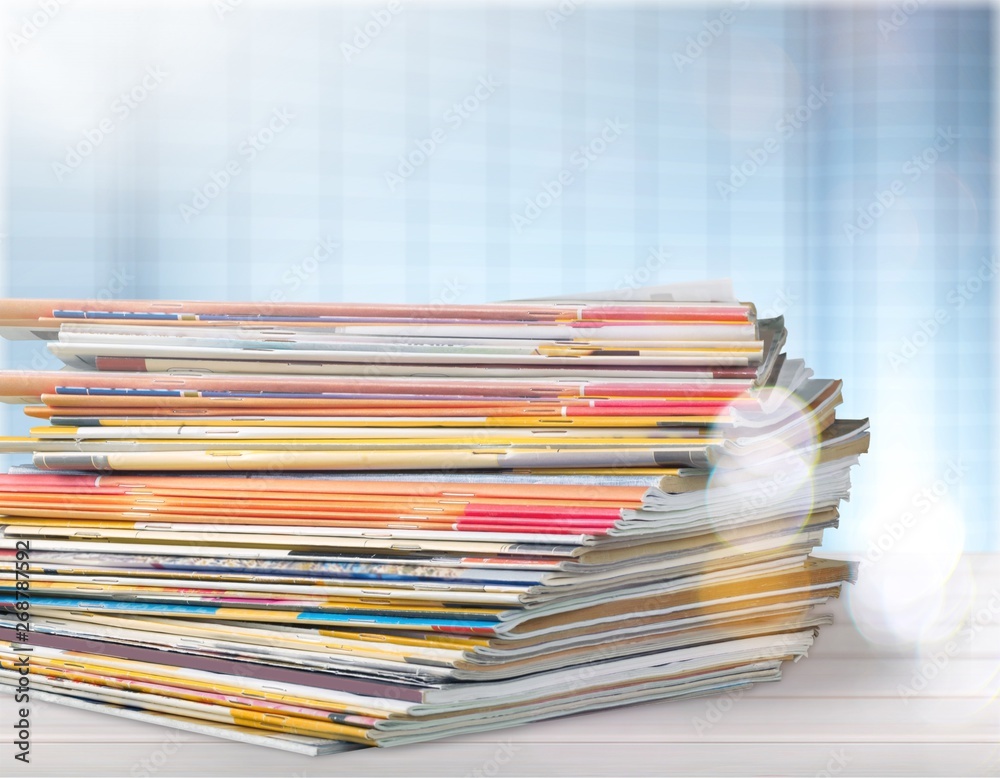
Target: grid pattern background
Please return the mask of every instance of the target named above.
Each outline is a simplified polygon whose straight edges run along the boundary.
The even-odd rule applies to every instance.
[[[473,302],[731,275],[740,296],[788,319],[791,353],[806,357],[819,375],[845,378],[845,415],[873,418],[873,452],[858,473],[855,497],[829,547],[862,549],[873,530],[922,505],[919,491],[957,468],[963,475],[932,498],[927,518],[956,516],[968,550],[1000,549],[993,486],[996,462],[995,309],[991,237],[992,12],[985,8],[919,6],[893,17],[893,7],[694,6],[550,3],[545,5],[237,2],[65,4],[28,38],[23,25],[40,11],[37,1],[11,0],[0,13],[3,102],[0,283],[4,296]],[[54,368],[38,344],[5,345],[4,367]],[[6,434],[23,434],[29,425],[9,408],[3,415]]]

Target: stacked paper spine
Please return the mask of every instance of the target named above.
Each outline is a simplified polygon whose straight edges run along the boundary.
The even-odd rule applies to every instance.
[[[815,379],[801,361],[785,358],[783,320],[762,320],[723,284],[630,292],[478,306],[114,302],[14,300],[0,302],[0,326],[7,337],[42,338],[67,370],[0,374],[0,395],[40,422],[28,437],[2,439],[0,450],[32,458],[0,479],[0,689],[13,689],[19,648],[31,644],[31,684],[43,699],[304,753],[400,744],[644,701],[701,695],[780,679],[782,662],[804,656],[827,617],[817,609],[854,575],[850,564],[811,557],[849,493],[851,468],[868,446],[868,422],[836,419],[841,382]]]

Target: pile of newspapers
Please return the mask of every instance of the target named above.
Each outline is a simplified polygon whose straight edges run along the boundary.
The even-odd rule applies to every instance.
[[[817,610],[855,575],[851,564],[810,556],[850,492],[850,470],[868,446],[868,421],[836,419],[842,382],[815,378],[800,360],[786,358],[784,321],[757,318],[754,305],[736,301],[727,282],[482,305],[335,304],[0,300],[0,333],[9,338],[39,339],[67,368],[52,372],[7,371],[0,374],[0,395],[38,422],[28,437],[0,438],[0,451],[21,462],[0,478],[0,690],[13,691],[28,646],[32,696],[71,706],[308,754],[409,743],[644,701],[710,694],[780,679],[782,662],[804,656],[829,616]]]

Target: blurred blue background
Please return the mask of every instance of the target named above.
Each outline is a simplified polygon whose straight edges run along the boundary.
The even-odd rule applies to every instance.
[[[315,3],[224,0],[164,3],[8,0],[2,9],[1,98],[0,291],[7,297],[185,298],[473,302],[725,276],[766,315],[784,313],[790,330],[789,353],[806,358],[819,375],[845,379],[844,416],[873,418],[873,451],[856,474],[856,490],[827,548],[862,551],[909,511],[924,524],[912,537],[977,550],[1000,549],[996,510],[996,288],[992,233],[993,12],[987,7],[917,4],[854,7],[560,3],[515,4]],[[50,369],[58,366],[37,343],[5,344],[4,367]],[[18,410],[4,410],[5,434],[23,434],[28,426]]]

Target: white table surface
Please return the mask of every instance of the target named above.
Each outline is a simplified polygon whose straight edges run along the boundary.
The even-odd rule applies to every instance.
[[[5,694],[0,699],[0,776],[346,776],[489,776],[749,775],[1000,775],[1000,609],[984,610],[1000,590],[1000,554],[966,557],[975,584],[962,593],[971,597],[969,614],[980,613],[974,639],[954,635],[958,650],[939,670],[922,670],[928,655],[908,645],[875,646],[855,629],[842,601],[829,604],[837,623],[823,630],[806,660],[786,664],[782,681],[756,687],[736,700],[718,697],[648,704],[405,747],[366,750],[313,758],[220,740],[53,705],[33,703],[31,765],[13,760],[14,701]],[[900,694],[921,673],[932,676],[918,693]]]

